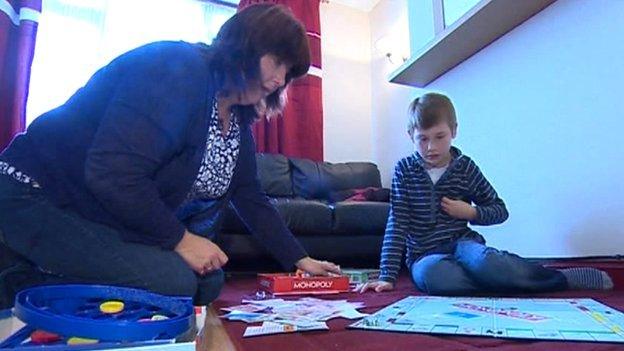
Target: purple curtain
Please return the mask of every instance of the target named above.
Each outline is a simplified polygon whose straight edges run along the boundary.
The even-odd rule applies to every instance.
[[[5,0],[0,2],[0,150],[4,149],[15,135],[25,129],[26,120],[25,112],[31,66],[32,62],[39,15],[41,11],[41,0]]]

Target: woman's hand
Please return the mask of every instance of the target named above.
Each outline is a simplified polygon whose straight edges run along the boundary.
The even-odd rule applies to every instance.
[[[227,255],[215,244],[211,241],[205,238],[185,230],[182,240],[176,245],[174,251],[177,252],[194,271],[202,275],[220,268],[227,263],[228,259]]]
[[[357,292],[362,293],[366,292],[368,290],[373,290],[376,292],[389,291],[394,289],[394,284],[389,282],[379,280],[375,281],[367,282],[360,287],[356,289]]]
[[[296,262],[296,267],[310,274],[314,275],[327,276],[331,274],[342,274],[339,266],[333,263],[326,261],[320,261],[313,259],[309,257],[305,257]]]
[[[476,208],[465,202],[460,200],[453,200],[447,197],[443,197],[441,202],[441,206],[444,211],[450,216],[454,218],[466,220],[471,221],[477,218],[477,212]]]

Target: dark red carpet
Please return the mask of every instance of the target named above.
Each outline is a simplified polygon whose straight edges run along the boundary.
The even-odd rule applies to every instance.
[[[577,351],[590,351],[624,350],[624,344],[540,341],[524,341],[478,337],[465,337],[438,336],[427,334],[415,334],[369,331],[345,329],[352,321],[341,319],[333,319],[328,322],[329,331],[316,331],[245,338],[242,337],[247,323],[223,321],[226,330],[238,350],[250,351],[259,350],[279,351],[283,350],[310,351],[337,350],[341,351],[394,350],[434,350],[463,351],[488,349],[494,351],[556,350]],[[326,295],[322,298],[345,299],[352,301],[364,301],[367,307],[360,311],[372,313],[409,295],[418,295],[407,276],[402,276],[396,289],[392,292],[379,294],[371,293],[360,294],[354,293],[335,295]],[[624,312],[624,288],[618,276],[616,280],[616,291],[574,291],[534,295],[538,297],[560,297],[593,298],[600,302]],[[239,277],[233,276],[228,279],[220,298],[215,303],[216,308],[240,304],[243,297],[256,291],[255,277]]]

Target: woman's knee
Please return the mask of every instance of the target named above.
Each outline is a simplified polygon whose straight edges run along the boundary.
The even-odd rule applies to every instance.
[[[223,286],[225,281],[224,274],[223,270],[219,269],[206,275],[199,278],[198,281],[198,288],[196,293],[194,297],[194,305],[207,305],[216,299],[219,295]]]
[[[147,289],[160,294],[172,296],[178,296],[193,297],[196,293],[198,289],[198,279],[191,269],[187,268],[188,269],[180,269],[176,271],[171,270],[167,271],[174,274],[155,274],[150,278],[144,278],[143,281]]]

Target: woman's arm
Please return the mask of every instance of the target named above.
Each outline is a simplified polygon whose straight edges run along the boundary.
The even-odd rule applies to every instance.
[[[154,181],[154,174],[183,147],[189,117],[195,115],[198,107],[191,102],[204,100],[194,97],[198,95],[198,74],[194,70],[194,60],[188,60],[188,52],[167,46],[168,50],[160,50],[159,44],[153,44],[131,53],[129,57],[116,60],[110,70],[121,77],[107,106],[85,160],[85,180],[89,189],[107,210],[128,229],[144,234],[143,241],[172,250],[183,236],[185,229],[169,207],[163,202]],[[168,66],[161,67],[164,61]]]
[[[257,169],[255,157],[255,146],[249,125],[241,125],[241,141],[238,159],[231,185],[231,202],[238,215],[253,235],[257,237],[286,270],[292,270],[297,263],[309,255],[286,226],[279,213],[269,201],[268,197],[262,192],[257,174]]]

